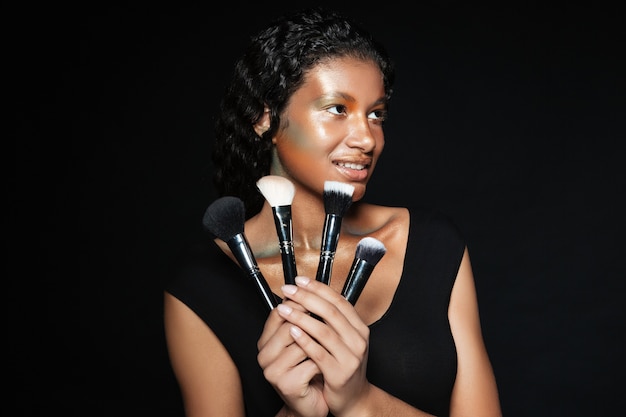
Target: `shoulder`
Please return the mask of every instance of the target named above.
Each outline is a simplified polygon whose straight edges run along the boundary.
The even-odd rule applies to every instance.
[[[196,242],[188,246],[177,259],[175,272],[171,279],[166,283],[166,287],[174,286],[199,280],[204,280],[208,271],[219,271],[226,270],[229,266],[227,255],[221,250],[213,240],[209,239],[201,242]]]
[[[387,229],[393,230],[398,228],[415,230],[420,229],[429,233],[446,234],[457,239],[463,240],[463,236],[461,231],[454,219],[446,213],[437,209],[421,206],[387,206],[358,202],[354,207],[346,221],[350,225],[355,229],[358,229],[365,234]]]
[[[353,206],[346,221],[353,229],[358,230],[363,234],[367,234],[382,230],[386,228],[392,228],[405,226],[408,227],[409,221],[409,213],[408,209],[404,207],[386,206],[360,202]]]
[[[412,206],[407,208],[410,214],[411,224],[411,230],[421,232],[431,236],[437,236],[455,241],[464,244],[465,240],[461,230],[453,218],[448,214],[440,210],[418,206]]]
[[[368,233],[388,228],[392,230],[399,228],[404,229],[414,229],[419,228],[432,233],[446,233],[459,239],[463,239],[461,231],[452,217],[442,211],[436,209],[420,206],[390,206],[378,205],[367,203],[359,203],[355,208],[348,220],[355,228],[359,228]]]
[[[214,317],[223,315],[224,309],[231,311],[234,306],[228,303],[229,299],[223,294],[239,294],[238,300],[247,300],[254,307],[258,302],[258,298],[244,270],[238,267],[217,245],[214,241],[208,239],[207,241],[190,247],[179,263],[178,267],[172,277],[165,285],[165,290],[186,304],[208,323],[212,322]],[[215,323],[215,331],[219,326],[219,319]]]

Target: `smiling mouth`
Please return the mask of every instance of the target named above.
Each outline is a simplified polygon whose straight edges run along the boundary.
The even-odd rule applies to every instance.
[[[362,170],[368,167],[368,165],[364,164],[353,163],[341,162],[337,162],[336,165],[347,168],[355,170]]]

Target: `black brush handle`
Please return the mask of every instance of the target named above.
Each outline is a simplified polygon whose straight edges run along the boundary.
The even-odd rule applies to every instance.
[[[235,256],[239,264],[253,281],[265,305],[271,310],[276,307],[278,303],[266,280],[259,269],[255,258],[250,248],[248,241],[243,233],[239,233],[230,238],[227,243],[232,252]]]
[[[355,258],[352,265],[347,279],[342,290],[342,295],[353,305],[355,305],[375,266],[362,259]]]
[[[285,284],[295,284],[295,278],[297,274],[295,255],[293,244],[293,228],[291,210],[291,206],[289,205],[273,207],[274,219],[279,242],[283,268]]]
[[[342,217],[332,214],[327,214],[325,220],[323,231],[320,256],[316,277],[316,280],[326,284],[330,283],[333,264],[341,227]]]

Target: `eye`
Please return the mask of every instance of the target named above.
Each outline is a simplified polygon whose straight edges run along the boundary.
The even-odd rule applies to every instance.
[[[342,105],[336,105],[329,107],[327,110],[332,113],[338,115],[347,113],[346,112],[346,106]]]
[[[382,122],[386,119],[387,115],[387,111],[383,109],[377,109],[379,110],[375,110],[370,113],[369,112],[368,118],[374,120],[381,122]]]

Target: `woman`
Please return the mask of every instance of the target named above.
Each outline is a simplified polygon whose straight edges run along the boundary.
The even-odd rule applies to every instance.
[[[187,416],[415,416],[438,415],[465,416],[497,416],[501,414],[494,374],[482,339],[473,275],[466,246],[456,229],[437,213],[410,208],[378,206],[360,201],[385,144],[383,127],[392,91],[393,67],[384,50],[366,33],[348,20],[331,12],[308,10],[280,20],[256,36],[236,66],[233,80],[224,98],[216,128],[216,184],[220,194],[241,197],[246,209],[245,235],[272,292],[283,301],[268,313],[250,282],[244,279],[227,244],[219,239],[210,240],[191,257],[179,277],[165,289],[165,327],[172,366],[180,386]],[[288,178],[296,187],[292,203],[293,239],[299,277],[294,285],[285,285],[272,208],[256,188],[257,179],[269,174]],[[329,286],[315,279],[325,218],[324,181],[337,181],[354,186],[351,204],[343,219]],[[340,295],[360,240],[367,235],[383,242],[386,249],[354,306]]]

